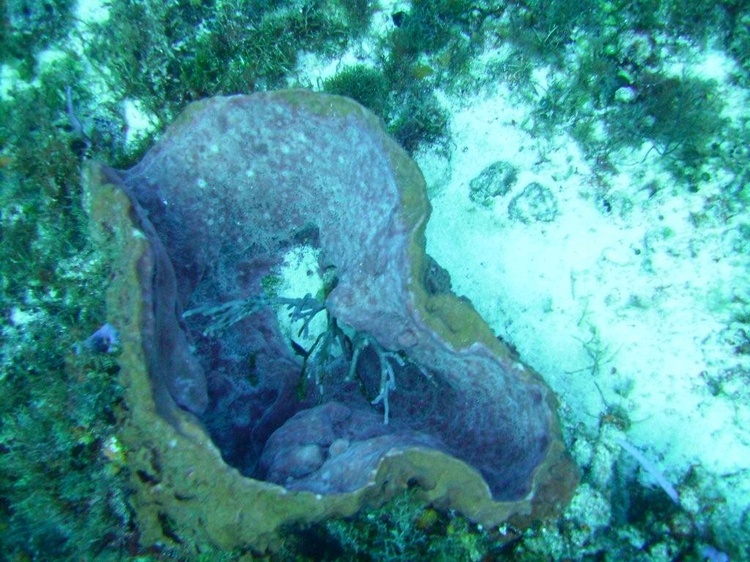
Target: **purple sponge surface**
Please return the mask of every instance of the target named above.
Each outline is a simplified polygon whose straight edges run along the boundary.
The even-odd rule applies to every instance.
[[[126,172],[109,172],[133,199],[143,231],[152,242],[159,272],[153,286],[154,340],[149,369],[156,389],[167,388],[161,399],[199,415],[227,461],[246,474],[300,490],[332,494],[362,487],[384,454],[405,447],[434,447],[466,461],[482,474],[496,500],[517,500],[532,492],[535,470],[543,463],[555,434],[554,399],[539,378],[514,360],[467,303],[449,294],[431,294],[424,287],[424,226],[430,214],[423,179],[416,165],[384,132],[374,116],[349,99],[301,91],[292,91],[208,99],[191,105],[140,163]],[[382,349],[401,354],[405,365],[395,365],[397,387],[390,395],[391,422],[384,426],[382,411],[370,404],[380,379],[380,364],[373,350],[363,352],[357,365],[358,383],[345,380],[349,369],[344,357],[330,365],[323,394],[311,384],[300,388],[301,361],[281,334],[274,311],[265,306],[217,335],[207,336],[201,320],[181,317],[183,310],[213,306],[262,294],[262,280],[279,265],[288,249],[303,244],[320,248],[320,270],[334,270],[338,282],[326,297],[326,310],[341,323],[376,340]]]

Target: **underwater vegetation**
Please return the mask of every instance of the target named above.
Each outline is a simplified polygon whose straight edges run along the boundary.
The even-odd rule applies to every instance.
[[[306,51],[319,52],[331,55],[338,53],[365,31],[372,8],[370,3],[358,0],[287,2],[263,2],[231,0],[220,2],[167,2],[129,0],[112,4],[109,21],[95,26],[87,53],[94,62],[110,70],[110,87],[116,92],[139,99],[150,113],[168,123],[188,101],[218,94],[244,93],[281,87],[293,76],[299,53]]]
[[[120,168],[130,168],[188,103],[207,96],[309,86],[296,70],[303,51],[336,57],[366,35],[378,4],[367,0],[243,2],[236,0],[123,1],[110,3],[108,22],[76,22],[70,0],[6,0],[0,4],[0,62],[21,80],[0,98],[0,307],[3,316],[0,343],[0,560],[93,558],[157,560],[192,555],[175,546],[145,550],[139,544],[130,501],[128,453],[117,439],[123,406],[117,354],[73,353],[103,323],[110,256],[103,255],[90,243],[80,181],[83,159],[94,158]],[[622,0],[602,2],[415,0],[389,17],[394,27],[379,39],[376,60],[343,68],[321,85],[325,91],[352,96],[381,117],[392,134],[410,154],[429,144],[449,145],[449,118],[438,91],[460,94],[493,82],[505,82],[536,105],[534,129],[540,135],[554,127],[565,127],[603,170],[618,164],[616,154],[648,143],[686,190],[699,190],[707,162],[719,161],[737,177],[707,210],[695,213],[696,224],[709,213],[731,219],[747,208],[749,131],[725,129],[724,104],[713,80],[668,68],[664,44],[676,51],[709,43],[729,53],[738,64],[737,83],[750,86],[750,14],[745,2]],[[603,479],[618,450],[607,439],[614,416],[607,417],[600,434],[583,437],[573,455],[583,470],[581,494],[559,521],[538,523],[505,547],[467,521],[416,503],[409,494],[355,517],[289,531],[290,559],[363,559],[366,554],[458,560],[533,560],[561,556],[645,560],[698,557],[705,540],[729,550],[730,545],[710,523],[717,505],[700,512],[682,510],[659,491],[639,486],[634,463]],[[156,125],[139,143],[126,145],[122,101],[137,99]],[[556,212],[545,191],[534,186],[515,207],[518,221],[542,221]],[[739,369],[727,378],[707,381],[714,392],[745,396],[748,373]],[[737,356],[750,354],[747,302],[737,316]],[[569,74],[572,79],[553,79],[542,92],[533,87],[532,72],[543,67]],[[475,72],[477,57],[487,49],[508,48],[482,75]],[[203,560],[240,559],[246,552],[226,553],[204,545]],[[496,194],[489,183],[475,189],[480,205]],[[63,53],[58,61],[42,63],[38,55],[50,47]],[[698,466],[678,487],[689,492],[703,470]],[[737,241],[738,250],[749,247],[750,231],[745,227]],[[68,48],[66,37],[81,37],[82,49]],[[613,498],[623,506],[615,514],[607,510]],[[616,539],[604,520],[620,526]],[[749,557],[736,546],[731,559]]]
[[[3,313],[0,358],[0,537],[4,559],[67,558],[101,552],[126,542],[131,530],[123,476],[119,471],[121,459],[114,433],[121,398],[116,357],[83,352],[77,356],[72,350],[101,323],[104,313],[102,286],[107,274],[104,260],[89,243],[87,219],[81,206],[80,165],[84,142],[67,124],[64,88],[76,78],[75,65],[59,65],[55,72],[41,76],[37,87],[16,92],[13,101],[0,103],[0,145],[2,152],[0,203],[0,260],[3,265],[0,281],[0,307]]]
[[[469,561],[487,559],[501,554],[503,547],[493,540],[493,536],[459,517],[453,517],[415,500],[413,493],[406,491],[377,509],[369,509],[351,520],[333,520],[321,525],[313,526],[290,536],[286,548],[286,553],[298,560],[351,560],[414,561],[426,559],[444,561]]]
[[[5,0],[0,4],[2,21],[0,28],[0,62],[13,64],[25,80],[33,79],[36,62],[36,56],[43,50],[63,39],[71,31],[73,16],[71,10],[74,4],[73,0]]]

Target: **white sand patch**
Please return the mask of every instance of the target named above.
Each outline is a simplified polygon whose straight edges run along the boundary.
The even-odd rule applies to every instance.
[[[285,256],[283,264],[279,267],[276,291],[279,297],[284,297],[292,299],[300,299],[309,294],[322,300],[321,294],[324,289],[324,281],[320,274],[319,263],[319,249],[309,246],[299,246],[289,250]],[[285,306],[281,306],[276,309],[280,329],[285,341],[295,341],[308,351],[312,347],[319,335],[325,332],[327,328],[327,319],[326,314],[322,312],[318,314],[309,322],[307,332],[299,333],[304,324],[302,320],[293,321],[290,309]]]
[[[81,24],[96,23],[101,23],[107,21],[109,18],[109,7],[108,2],[101,0],[79,0],[74,9],[74,14],[76,18]]]
[[[11,92],[16,89],[19,88],[29,87],[29,85],[21,80],[19,72],[13,66],[6,64],[2,64],[0,67],[0,99],[7,100],[11,99]]]
[[[123,103],[123,114],[126,125],[126,131],[125,144],[131,147],[144,138],[155,129],[157,121],[156,117],[147,112],[139,100],[126,99]]]
[[[448,170],[432,168],[441,160],[430,154],[418,157],[429,181],[441,182],[439,188],[430,187],[434,211],[428,226],[427,251],[451,273],[455,292],[468,296],[499,336],[516,347],[525,362],[539,371],[563,400],[567,427],[583,424],[594,427],[609,404],[624,406],[632,422],[627,438],[655,461],[671,482],[679,482],[694,465],[719,476],[748,469],[750,453],[749,406],[723,394],[712,395],[706,381],[735,366],[738,360],[723,338],[737,288],[747,281],[747,259],[730,246],[734,224],[710,219],[698,225],[695,217],[721,188],[715,173],[715,185],[702,186],[698,194],[677,185],[662,169],[656,152],[624,155],[618,173],[592,170],[570,137],[535,138],[521,128],[530,109],[502,87],[493,96],[452,104],[451,128],[455,145]],[[518,181],[506,196],[497,196],[489,209],[469,200],[469,184],[487,165],[502,159],[518,167]],[[509,204],[532,180],[548,187],[556,197],[559,214],[553,222],[520,222],[509,217]],[[750,476],[745,472],[741,483],[733,483],[732,503],[739,507],[750,495]],[[597,197],[604,181],[608,187],[609,212],[602,209]],[[703,64],[718,77],[722,65],[708,57]]]

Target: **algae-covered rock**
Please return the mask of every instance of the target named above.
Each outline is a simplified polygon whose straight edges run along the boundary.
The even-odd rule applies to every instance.
[[[485,207],[490,207],[496,197],[503,196],[507,194],[517,181],[517,170],[511,163],[504,161],[496,161],[482,170],[479,175],[472,179],[469,184],[469,197],[473,202]]]
[[[523,190],[511,200],[508,210],[509,218],[528,224],[536,222],[551,222],[555,220],[559,214],[557,199],[553,192],[547,187],[537,182],[532,182],[525,186]]]
[[[122,340],[121,369],[129,412],[122,431],[135,492],[133,500],[144,544],[173,541],[261,551],[278,548],[281,527],[353,514],[365,506],[378,505],[406,486],[418,486],[420,498],[442,509],[453,509],[488,527],[508,522],[522,527],[537,518],[554,516],[569,499],[577,476],[563,449],[555,412],[556,400],[540,377],[517,361],[467,302],[445,291],[444,284],[423,285],[429,267],[424,250],[424,228],[430,212],[421,172],[366,109],[345,98],[298,90],[208,99],[191,105],[138,165],[122,172],[92,162],[85,173],[93,232],[114,259],[107,320],[119,330]],[[319,257],[319,274],[329,280],[319,305],[310,294],[284,300],[263,293],[288,253],[298,247],[313,248]],[[280,330],[278,316],[285,308],[307,328],[312,315],[327,315],[327,326],[307,349]]]

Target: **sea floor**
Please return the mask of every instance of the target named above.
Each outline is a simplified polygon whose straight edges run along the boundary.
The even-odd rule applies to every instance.
[[[563,131],[543,136],[536,135],[531,98],[500,85],[468,97],[443,97],[451,112],[451,151],[425,152],[416,157],[427,178],[433,211],[427,230],[427,251],[450,272],[455,292],[467,296],[500,337],[519,351],[522,360],[540,372],[561,399],[560,414],[575,457],[584,472],[584,483],[571,509],[593,509],[592,532],[616,526],[615,507],[601,504],[615,501],[616,475],[637,470],[640,485],[660,491],[658,480],[673,484],[684,512],[713,521],[697,532],[733,543],[747,530],[750,499],[750,405],[748,401],[747,336],[742,320],[750,285],[748,242],[741,229],[748,223],[747,210],[727,217],[718,204],[727,185],[736,180],[731,170],[712,168],[695,190],[667,171],[668,158],[647,145],[611,157],[616,166],[601,169],[583,155],[579,145]],[[499,161],[509,164],[518,174],[507,192],[478,202],[471,195],[481,184],[482,172]],[[622,440],[636,448],[651,465],[645,468],[622,448]],[[748,94],[722,82],[728,99],[745,101]],[[701,72],[700,56],[694,72]]]

